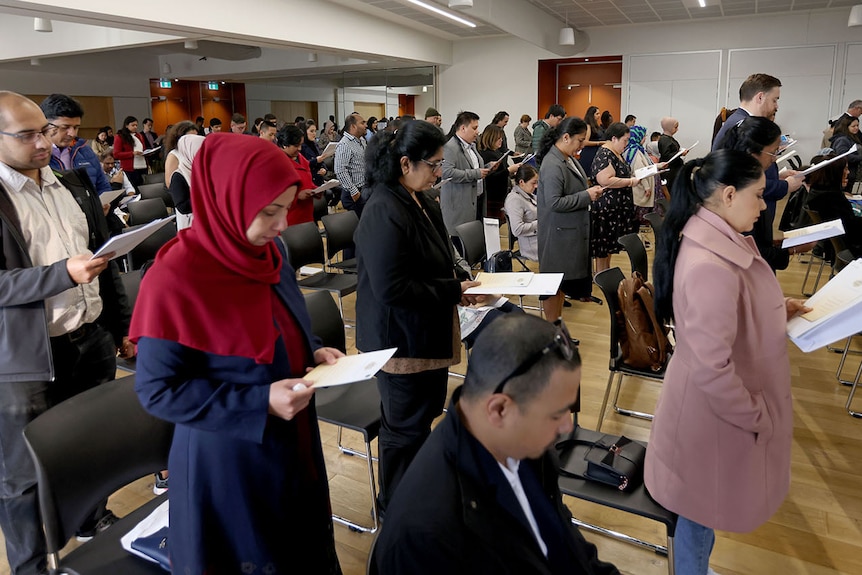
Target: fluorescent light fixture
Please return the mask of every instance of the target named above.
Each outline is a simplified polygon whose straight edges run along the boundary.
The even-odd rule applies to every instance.
[[[448,0],[448,6],[453,9],[467,9],[473,7],[473,0]]]
[[[38,32],[44,32],[49,33],[53,31],[52,25],[52,21],[48,18],[44,18],[36,17],[34,20],[34,30]]]
[[[853,27],[862,25],[862,4],[852,6],[849,17],[848,22],[848,27]]]
[[[702,8],[706,7],[706,1],[704,0],[698,0],[699,4],[700,7]]]
[[[559,44],[566,46],[575,46],[575,36],[574,29],[570,27],[565,27],[560,29],[559,34]]]
[[[408,2],[429,11],[467,26],[473,28],[477,28],[476,24],[458,16],[449,13],[435,6],[426,3],[420,0],[408,0]]]

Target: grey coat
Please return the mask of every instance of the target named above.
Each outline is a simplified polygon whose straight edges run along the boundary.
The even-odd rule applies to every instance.
[[[477,183],[481,178],[481,173],[479,169],[475,169],[464,151],[457,136],[453,136],[444,146],[443,168],[442,179],[453,178],[448,182],[443,184],[440,195],[440,204],[448,234],[455,235],[455,226],[477,219],[477,201],[485,201],[485,196],[479,198],[477,194]],[[471,146],[475,152],[481,166],[483,161],[474,144]]]
[[[587,179],[578,161],[567,162],[564,154],[553,146],[542,162],[537,193],[538,213],[538,243],[540,272],[562,272],[566,280],[590,277],[591,269],[589,255],[590,217],[589,209],[591,202],[587,189]]]

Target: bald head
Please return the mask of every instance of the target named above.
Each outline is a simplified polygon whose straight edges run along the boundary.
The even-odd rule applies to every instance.
[[[14,92],[0,91],[0,130],[9,134],[0,134],[0,161],[12,169],[38,181],[39,170],[49,164],[52,145],[45,131],[48,126],[48,122],[39,106],[29,99]]]
[[[35,108],[41,110],[33,101],[17,93],[9,91],[0,91],[0,130],[5,131],[7,126],[11,120],[17,113],[21,107]]]
[[[672,135],[677,131],[679,124],[678,120],[672,117],[663,117],[660,123],[662,129],[665,134]]]

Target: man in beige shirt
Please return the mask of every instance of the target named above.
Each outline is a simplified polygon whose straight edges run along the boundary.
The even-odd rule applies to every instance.
[[[126,357],[134,353],[126,337],[130,312],[116,266],[107,255],[92,259],[92,251],[107,239],[107,227],[98,197],[90,182],[73,190],[62,183],[73,179],[50,169],[51,137],[57,130],[33,101],[11,92],[0,92],[0,289],[0,487],[0,523],[6,542],[8,559],[13,575],[44,573],[45,549],[37,499],[35,470],[23,440],[22,428],[48,408],[78,393],[115,378],[117,349]],[[116,518],[102,504],[78,535],[85,539],[110,525]]]

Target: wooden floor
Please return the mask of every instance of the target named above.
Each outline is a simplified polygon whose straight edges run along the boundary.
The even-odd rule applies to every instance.
[[[856,575],[862,573],[862,422],[852,418],[843,410],[849,388],[837,384],[834,372],[840,356],[824,349],[805,355],[789,342],[795,417],[791,492],[781,508],[769,522],[750,534],[719,533],[710,566],[721,575],[765,574]],[[563,313],[572,335],[580,339],[583,362],[581,425],[594,428],[607,379],[609,316],[606,306],[576,302]],[[338,454],[335,428],[326,424],[321,424],[333,510],[363,523],[369,520],[370,503],[365,460]],[[667,574],[665,557],[591,533],[586,537],[598,545],[601,558],[615,563],[624,573],[643,575]],[[657,524],[586,503],[567,501],[575,517],[659,543],[664,541],[664,529]],[[338,552],[345,575],[364,575],[368,551],[373,535],[354,533],[337,524],[335,528]],[[626,379],[619,403],[651,412],[658,394],[659,385]],[[143,479],[117,493],[111,501],[111,508],[121,516],[151,496],[152,477]],[[649,423],[613,414],[606,417],[604,431],[625,434],[638,439],[648,439]],[[786,295],[799,296],[805,265],[796,260],[778,276]],[[628,273],[629,265],[625,253],[614,256],[611,263]],[[354,296],[345,299],[345,313],[348,318],[354,317]],[[362,438],[345,433],[346,444],[360,449]],[[851,378],[860,361],[858,355],[848,361],[847,375]],[[4,550],[0,574],[8,574]],[[461,381],[450,378],[450,393]],[[348,330],[348,346],[352,346],[353,330]],[[536,305],[531,297],[526,303]],[[862,409],[861,395],[857,408]]]

